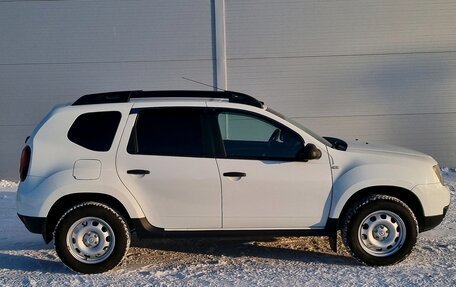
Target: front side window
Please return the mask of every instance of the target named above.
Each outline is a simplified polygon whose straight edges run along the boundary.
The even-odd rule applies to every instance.
[[[256,159],[285,160],[294,160],[303,146],[303,140],[299,135],[287,128],[279,124],[253,114],[234,111],[225,111],[218,113],[217,118],[219,129],[227,158]]]
[[[131,154],[157,155],[178,156],[203,157],[210,155],[203,124],[204,109],[198,108],[154,108],[144,110],[139,112],[136,122],[131,134],[127,150]]]
[[[105,112],[93,112],[80,115],[74,122],[70,128],[67,135],[69,140],[78,145],[93,151],[107,152],[110,149],[118,127],[121,117],[121,113],[117,111],[107,111]]]

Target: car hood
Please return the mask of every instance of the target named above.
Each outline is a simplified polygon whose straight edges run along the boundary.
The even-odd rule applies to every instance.
[[[421,152],[410,149],[392,145],[381,144],[377,144],[368,142],[356,141],[347,142],[348,146],[347,150],[348,152],[369,153],[376,153],[404,155],[422,157],[429,157],[429,156]]]

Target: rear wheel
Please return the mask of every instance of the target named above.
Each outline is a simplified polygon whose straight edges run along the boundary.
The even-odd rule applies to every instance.
[[[114,210],[104,204],[92,202],[86,202],[73,207],[66,212],[57,223],[54,234],[56,251],[61,260],[72,270],[83,273],[99,273],[107,271],[118,265],[122,260],[126,254],[130,243],[130,234],[125,220]]]
[[[349,211],[343,222],[342,235],[344,243],[355,258],[364,263],[370,265],[390,265],[401,261],[407,257],[411,252],[416,242],[418,231],[418,226],[417,221],[413,213],[405,203],[394,197],[383,195],[372,195],[354,204]]]

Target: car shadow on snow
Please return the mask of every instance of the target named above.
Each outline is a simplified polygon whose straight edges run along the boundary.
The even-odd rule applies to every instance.
[[[232,258],[241,257],[247,257],[268,259],[283,260],[307,263],[322,263],[336,265],[358,265],[358,263],[344,251],[336,254],[330,249],[326,238],[320,237],[307,237],[295,238],[286,237],[282,238],[231,239],[156,239],[145,239],[139,240],[134,237],[130,247],[146,248],[147,253],[151,253],[149,257],[154,258],[154,253],[160,252],[162,258],[159,260],[163,263],[174,263],[176,256],[169,256],[169,262],[166,255],[167,252],[177,252],[184,255],[179,256],[185,261],[186,254],[190,255],[199,255],[210,258],[223,256]],[[140,252],[136,255],[143,257],[144,253]],[[148,263],[142,257],[141,262]]]
[[[23,271],[30,272],[37,271],[45,273],[57,273],[68,274],[73,272],[68,269],[59,261],[52,258],[46,259],[42,258],[38,258],[34,255],[12,254],[8,254],[0,253],[0,269],[5,269],[15,271]]]

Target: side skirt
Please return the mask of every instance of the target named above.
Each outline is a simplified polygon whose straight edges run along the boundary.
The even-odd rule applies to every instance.
[[[331,249],[337,252],[337,246],[336,242],[337,234],[337,219],[329,218],[327,223],[324,229],[320,229],[288,230],[287,229],[281,230],[226,230],[204,231],[166,231],[162,228],[155,227],[148,222],[146,218],[139,218],[137,219],[132,219],[134,230],[139,238],[198,238],[215,237],[228,238],[232,237],[253,238],[258,238],[286,236],[325,236],[329,237]]]

